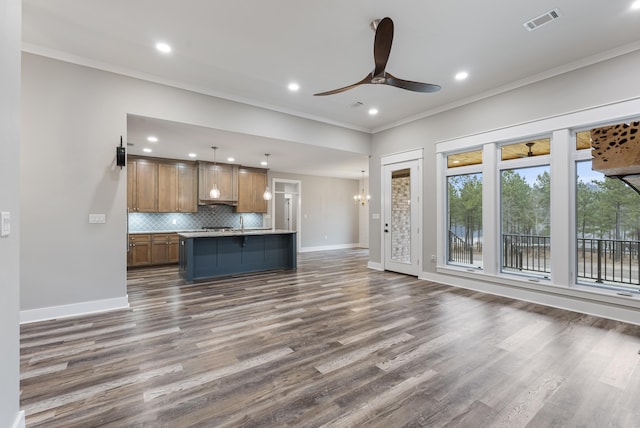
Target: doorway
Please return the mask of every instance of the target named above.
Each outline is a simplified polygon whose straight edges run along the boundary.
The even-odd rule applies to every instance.
[[[273,178],[272,187],[274,190],[274,195],[272,207],[272,228],[283,230],[291,230],[296,231],[296,243],[298,251],[300,250],[301,240],[301,226],[300,222],[301,214],[301,181],[275,178]]]
[[[382,173],[383,193],[382,191],[384,217],[383,221],[382,246],[384,250],[384,269],[396,272],[418,276],[421,270],[422,250],[421,228],[422,222],[422,212],[420,199],[422,178],[422,151],[420,150],[383,158]],[[419,158],[411,158],[419,154]]]

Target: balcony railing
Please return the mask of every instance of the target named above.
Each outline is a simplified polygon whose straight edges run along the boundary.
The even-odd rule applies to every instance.
[[[586,238],[579,238],[577,241],[578,277],[600,284],[623,285],[634,291],[639,291],[640,279],[640,261],[638,255],[638,250],[640,246],[640,241]]]
[[[546,236],[511,234],[503,234],[503,270],[520,271],[540,273],[550,273],[551,264],[550,259],[551,254],[550,247],[550,237]]]
[[[587,238],[578,238],[577,243],[577,277],[581,283],[635,292],[640,292],[640,241]],[[527,273],[547,276],[551,269],[551,262],[550,237],[546,236],[511,234],[502,234],[502,270],[507,271]],[[468,265],[474,265],[474,247],[461,238],[450,231],[449,236],[448,258],[450,262]],[[475,257],[481,257],[481,253]]]

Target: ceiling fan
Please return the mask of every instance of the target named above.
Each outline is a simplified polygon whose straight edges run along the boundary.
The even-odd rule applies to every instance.
[[[335,94],[349,90],[363,84],[382,84],[416,92],[435,92],[441,89],[440,85],[410,81],[397,78],[385,70],[390,53],[392,44],[394,27],[393,22],[389,17],[385,17],[376,24],[376,21],[372,22],[372,26],[375,30],[374,49],[374,55],[375,69],[360,81],[351,85],[330,91],[313,94],[316,96],[322,96]]]

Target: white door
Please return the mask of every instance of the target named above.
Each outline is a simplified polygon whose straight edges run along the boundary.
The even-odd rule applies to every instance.
[[[383,203],[384,211],[383,228],[384,250],[384,269],[401,273],[418,276],[421,270],[422,257],[421,253],[422,243],[420,230],[422,221],[420,200],[421,188],[421,169],[422,159],[413,160],[383,165]]]

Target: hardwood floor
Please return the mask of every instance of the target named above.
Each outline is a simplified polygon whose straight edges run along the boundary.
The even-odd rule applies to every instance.
[[[21,406],[26,411],[28,427],[277,427],[356,426],[379,427],[554,427],[638,427],[640,422],[640,327],[428,282],[408,276],[366,269],[367,251],[346,250],[299,254],[299,269],[186,284],[179,279],[176,268],[145,269],[129,272],[130,309],[21,326]]]

